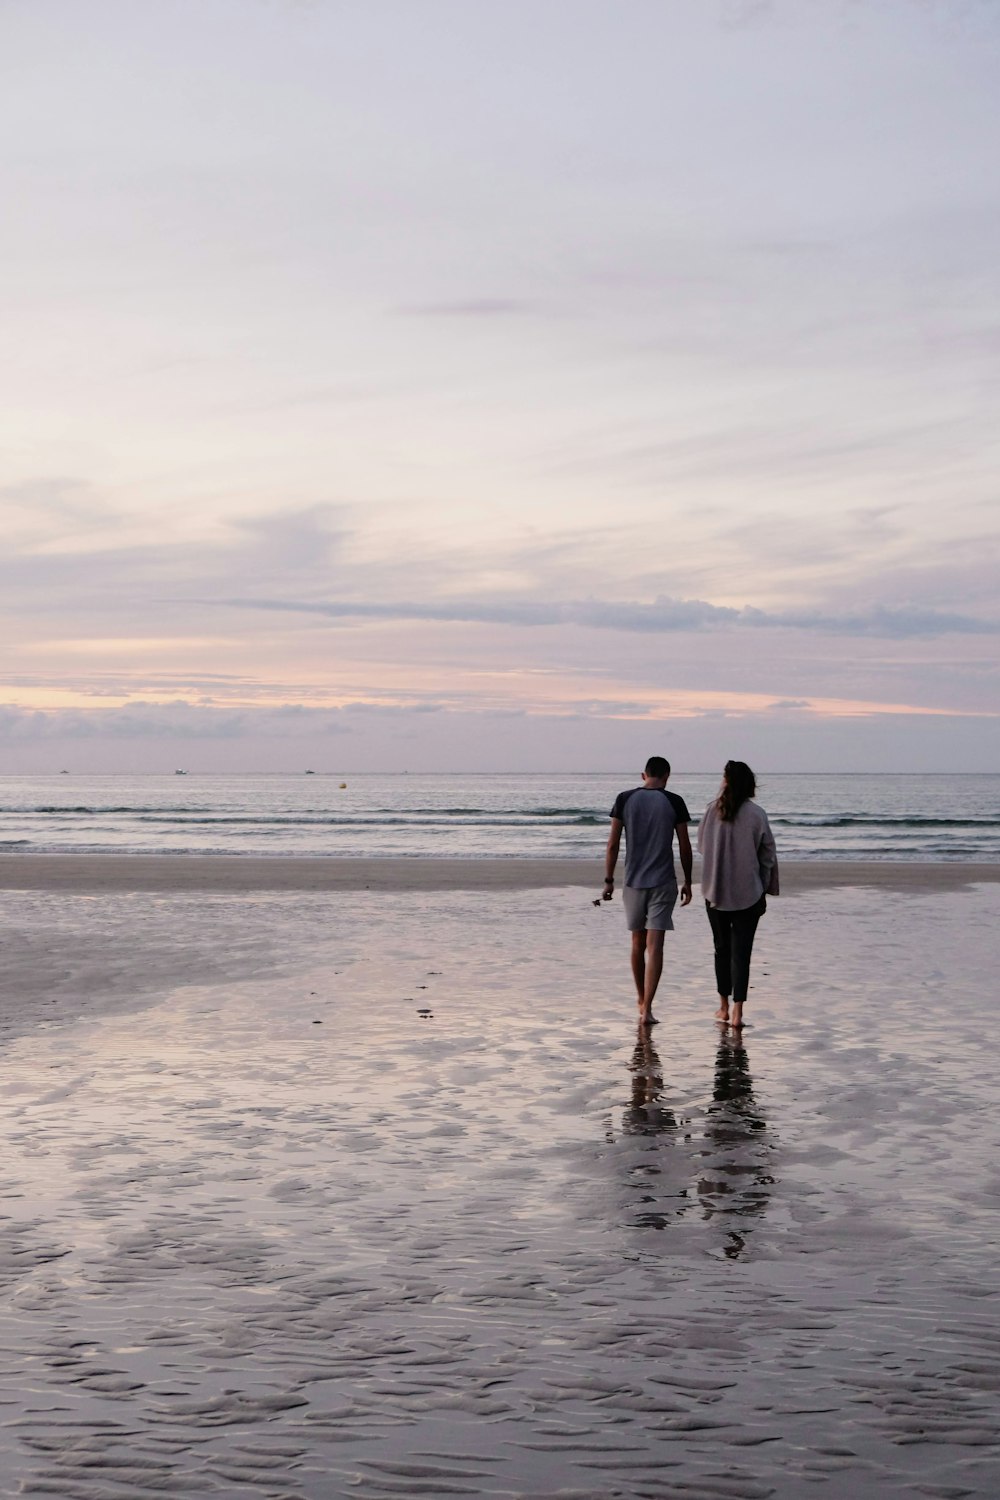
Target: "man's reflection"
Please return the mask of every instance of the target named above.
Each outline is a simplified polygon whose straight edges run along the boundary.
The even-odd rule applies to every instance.
[[[708,1169],[698,1182],[698,1194],[706,1220],[720,1213],[733,1217],[723,1248],[725,1255],[737,1259],[746,1247],[748,1233],[767,1206],[773,1181],[770,1158],[773,1150],[763,1112],[754,1095],[746,1047],[740,1033],[723,1035],[717,1052],[712,1103],[707,1110],[704,1134]]]
[[[631,1099],[622,1112],[622,1135],[631,1140],[635,1149],[630,1156],[627,1175],[631,1199],[629,1220],[634,1227],[664,1229],[683,1211],[686,1192],[683,1167],[671,1149],[678,1127],[675,1113],[665,1101],[663,1068],[648,1028],[640,1028],[630,1064]]]
[[[662,1065],[647,1028],[640,1028],[630,1066],[632,1078],[632,1100],[623,1112],[622,1125],[624,1132],[633,1135],[655,1135],[676,1130],[677,1123],[674,1113],[663,1101],[664,1085]]]

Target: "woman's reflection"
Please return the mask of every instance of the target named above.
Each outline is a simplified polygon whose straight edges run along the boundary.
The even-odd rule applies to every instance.
[[[723,1034],[717,1053],[712,1103],[707,1110],[704,1135],[706,1164],[697,1186],[705,1220],[722,1213],[733,1220],[722,1248],[726,1256],[736,1259],[744,1252],[753,1223],[765,1211],[774,1181],[770,1164],[774,1148],[761,1107],[755,1098],[747,1051],[741,1034]]]

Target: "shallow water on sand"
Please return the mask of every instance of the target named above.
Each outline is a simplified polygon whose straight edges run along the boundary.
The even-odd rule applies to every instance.
[[[677,916],[655,1031],[636,1036],[620,907],[594,909],[580,892],[327,897],[6,897],[6,916],[25,989],[21,1025],[8,967],[0,1178],[0,1480],[4,1491],[77,1497],[212,1496],[326,1500],[342,1496],[717,1497],[995,1496],[1000,1485],[995,1416],[1000,1373],[995,1240],[1000,1194],[994,1115],[992,1018],[981,977],[991,971],[1000,893],[996,886],[940,896],[834,890],[773,903],[761,929],[744,1046],[718,1037],[707,924],[697,908]]]

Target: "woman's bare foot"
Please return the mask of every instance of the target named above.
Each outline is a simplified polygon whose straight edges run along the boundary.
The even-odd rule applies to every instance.
[[[733,1029],[741,1029],[743,1026],[742,1012],[743,1008],[742,1003],[734,1003],[732,1007],[732,1013],[731,1022]]]
[[[651,1011],[640,1010],[639,1023],[641,1027],[649,1027],[658,1024],[658,1018],[652,1015]]]
[[[728,1024],[730,1017],[728,996],[719,996],[720,1003],[715,1015],[715,1019],[723,1025]]]

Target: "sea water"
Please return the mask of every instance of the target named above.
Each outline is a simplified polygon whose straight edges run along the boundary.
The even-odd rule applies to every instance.
[[[614,795],[637,782],[634,773],[460,775],[397,774],[205,775],[193,773],[167,776],[57,776],[0,778],[0,849],[11,852],[198,853],[245,855],[516,857],[601,857]],[[785,774],[761,775],[757,799],[768,812],[781,854],[796,859],[961,860],[1000,861],[1000,775]],[[669,785],[685,799],[695,822],[718,789],[718,775],[677,773]]]

